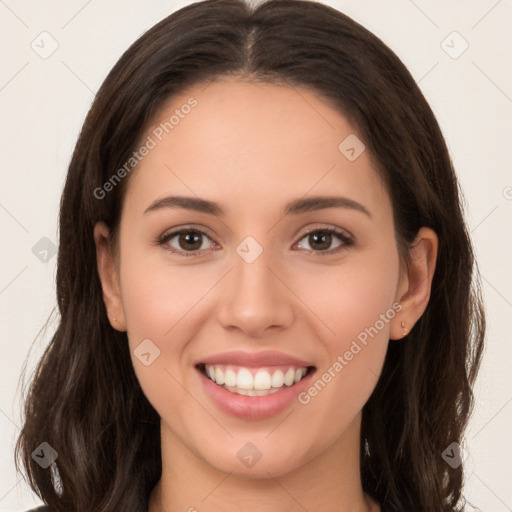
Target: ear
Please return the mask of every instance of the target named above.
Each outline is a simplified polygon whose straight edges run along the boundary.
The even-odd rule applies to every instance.
[[[403,307],[390,323],[390,339],[400,339],[407,335],[424,312],[430,299],[431,287],[436,264],[438,245],[438,237],[432,229],[423,226],[419,231],[409,251],[410,257],[409,269],[404,270],[399,286],[396,299]]]
[[[101,282],[103,293],[103,298],[111,326],[118,331],[126,331],[126,325],[124,311],[122,304],[119,283],[119,279],[115,259],[108,242],[109,229],[104,222],[98,222],[94,228],[94,237],[96,249],[98,274]]]

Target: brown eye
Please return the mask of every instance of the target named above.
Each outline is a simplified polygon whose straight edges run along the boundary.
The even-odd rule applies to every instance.
[[[308,250],[322,254],[331,254],[351,245],[353,242],[346,234],[334,229],[317,229],[309,232],[304,236],[303,236],[299,242],[299,247]],[[306,243],[301,241],[306,239]],[[332,246],[333,242],[337,245]]]
[[[197,253],[207,249],[214,243],[206,234],[201,231],[193,229],[187,229],[185,230],[177,231],[166,235],[160,239],[159,243],[167,247],[171,251],[186,256],[193,256]],[[208,239],[211,244],[205,243]]]
[[[178,242],[180,249],[189,250],[200,250],[202,243],[202,234],[198,232],[195,231],[191,232],[183,232],[178,235]]]
[[[318,232],[309,234],[307,238],[311,248],[314,250],[326,250],[330,248],[332,241],[332,234],[327,232]]]

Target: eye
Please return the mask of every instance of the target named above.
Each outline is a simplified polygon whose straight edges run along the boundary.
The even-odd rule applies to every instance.
[[[162,235],[157,241],[159,245],[163,246],[168,250],[181,256],[199,256],[201,252],[205,252],[212,249],[212,246],[219,248],[218,244],[209,237],[206,233],[199,229],[193,228],[186,228]],[[354,244],[353,239],[341,230],[333,228],[316,228],[307,232],[299,241],[296,245],[298,248],[303,249],[316,255],[331,255],[351,246]],[[337,244],[333,248],[332,244],[337,241]],[[307,240],[303,244],[302,240]]]
[[[308,250],[318,255],[327,255],[335,253],[353,245],[353,239],[339,229],[331,228],[325,228],[319,229],[317,228],[309,231],[299,240],[298,247]],[[337,238],[338,244],[332,248],[331,245]],[[302,240],[306,240],[306,244],[301,243]],[[304,246],[309,244],[309,248]]]
[[[157,242],[161,245],[165,245],[168,250],[184,256],[197,256],[201,250],[207,250],[209,244],[205,244],[205,239],[209,240],[216,245],[203,231],[196,229],[188,228],[166,234],[161,237]]]

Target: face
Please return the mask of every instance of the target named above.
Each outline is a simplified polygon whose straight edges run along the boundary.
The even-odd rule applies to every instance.
[[[120,224],[118,253],[112,287],[103,276],[106,305],[118,320],[112,326],[127,331],[134,369],[143,391],[162,419],[162,435],[191,456],[220,471],[251,476],[278,475],[303,465],[331,447],[357,443],[362,409],[379,379],[390,337],[400,337],[400,300],[408,285],[407,278],[401,279],[391,202],[355,127],[310,90],[225,80],[191,88],[168,104],[145,135],[155,142],[129,178]],[[239,390],[260,388],[258,397],[235,392],[233,383]],[[167,121],[176,113],[172,130],[162,131],[161,122]],[[179,203],[173,196],[190,198],[203,209],[193,209],[193,201]],[[200,199],[217,204],[218,211],[204,205]],[[249,460],[260,455],[262,459],[252,466]],[[205,376],[209,371],[219,384]]]

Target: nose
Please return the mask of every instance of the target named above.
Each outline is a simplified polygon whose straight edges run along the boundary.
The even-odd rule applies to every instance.
[[[288,283],[286,277],[269,258],[268,252],[264,251],[254,262],[249,263],[237,255],[234,259],[234,266],[221,290],[220,305],[218,309],[218,319],[224,328],[230,330],[241,330],[247,337],[256,338],[261,338],[268,335],[270,330],[279,331],[288,327],[293,323],[294,317],[293,294],[291,290],[291,283]]]

